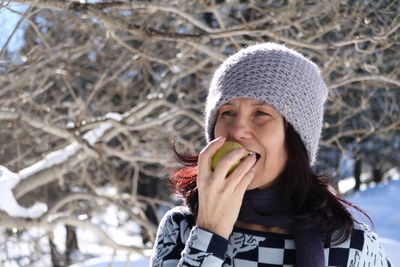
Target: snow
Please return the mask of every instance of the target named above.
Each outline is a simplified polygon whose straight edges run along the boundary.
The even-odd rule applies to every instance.
[[[14,197],[12,190],[21,180],[31,176],[43,170],[65,162],[69,157],[73,156],[82,148],[81,144],[76,141],[63,148],[48,154],[41,160],[26,168],[18,172],[20,173],[14,173],[5,167],[0,165],[0,210],[5,211],[8,215],[16,217],[33,218],[38,218],[47,211],[47,205],[43,203],[35,203],[32,207],[28,209],[18,204]],[[103,136],[106,131],[112,127],[112,123],[106,121],[84,134],[83,138],[91,145],[93,145]],[[97,119],[100,121],[110,119],[117,121],[123,120],[123,115],[116,113],[108,113],[102,117]]]
[[[46,155],[43,159],[28,167],[24,169],[19,172],[20,179],[24,179],[28,177],[45,169],[50,168],[55,165],[59,164],[63,162],[70,157],[76,154],[76,153],[82,146],[77,142],[73,142],[73,143],[69,145],[64,148],[50,153]]]
[[[43,203],[35,203],[32,207],[28,208],[19,205],[13,195],[12,190],[16,184],[21,180],[18,174],[12,172],[5,167],[0,165],[0,209],[6,212],[9,216],[18,217],[25,217],[36,218],[40,216],[47,211],[47,205]]]
[[[359,206],[366,211],[375,223],[375,230],[383,236],[390,237],[400,241],[400,212],[398,207],[394,203],[400,203],[400,180],[396,180],[384,185],[380,185],[358,192],[347,198],[350,202]],[[361,220],[365,220],[358,212],[355,216]],[[393,203],[391,206],[390,203]]]
[[[386,183],[387,184],[381,184],[356,193],[346,198],[347,200],[361,208],[369,215],[374,223],[375,228],[373,229],[378,235],[380,241],[392,263],[395,266],[400,266],[400,211],[398,207],[400,200],[400,180],[396,179]],[[356,218],[361,221],[368,224],[367,219],[358,212],[353,212]]]
[[[76,264],[69,266],[72,267],[148,267],[149,265],[149,261],[145,258],[137,254],[136,255],[132,255],[128,257],[125,259],[121,257],[114,258],[110,257],[102,257],[96,258],[86,261],[83,263]]]
[[[83,138],[89,142],[89,144],[94,145],[97,141],[97,140],[101,138],[106,131],[112,127],[112,123],[110,122],[104,122],[100,124],[100,125],[84,134]],[[109,112],[111,113],[107,113],[104,117],[98,119],[99,121],[102,120],[109,119],[117,121],[121,121],[123,119],[123,115],[117,113]]]

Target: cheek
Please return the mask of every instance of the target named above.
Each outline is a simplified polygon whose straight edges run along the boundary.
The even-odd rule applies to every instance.
[[[278,131],[274,130],[276,131],[272,131],[268,132],[271,134],[264,134],[260,136],[262,136],[262,140],[264,147],[266,150],[267,154],[273,154],[277,156],[285,155],[286,153],[286,149],[284,132],[282,131]]]
[[[216,137],[222,135],[224,133],[224,129],[226,129],[226,127],[224,127],[220,121],[217,121],[214,128],[214,137]]]
[[[284,135],[280,135],[275,137],[274,144],[275,145],[274,149],[276,152],[276,157],[279,162],[286,162],[287,158],[287,154],[285,141],[285,137]]]
[[[282,128],[278,126],[270,126],[272,127],[268,127],[261,129],[258,133],[258,135],[262,137],[264,143],[269,145],[270,146],[278,147],[284,144],[285,140],[285,136],[284,129],[280,129]]]

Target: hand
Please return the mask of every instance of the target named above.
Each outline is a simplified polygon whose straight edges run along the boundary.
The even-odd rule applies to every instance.
[[[257,157],[253,154],[249,156],[239,164],[233,172],[227,178],[226,176],[231,166],[249,152],[244,149],[234,149],[223,156],[213,173],[211,170],[211,160],[216,151],[224,144],[225,139],[215,139],[206,146],[199,154],[197,182],[199,205],[197,220],[196,225],[204,228],[228,239],[232,231],[240,210],[244,194],[255,173],[250,169],[254,166]]]

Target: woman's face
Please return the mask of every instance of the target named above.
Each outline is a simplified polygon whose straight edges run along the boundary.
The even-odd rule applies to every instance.
[[[264,188],[272,184],[281,173],[286,165],[287,159],[287,154],[285,146],[285,129],[283,117],[269,105],[251,98],[236,98],[222,105],[218,111],[216,123],[214,130],[214,137],[222,136],[229,140],[238,142],[244,146],[247,150],[256,152],[261,156],[257,161],[254,167],[255,176],[247,189]]]

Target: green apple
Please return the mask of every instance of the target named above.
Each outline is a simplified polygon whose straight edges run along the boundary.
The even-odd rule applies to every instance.
[[[243,147],[240,143],[233,141],[226,141],[223,146],[219,149],[217,151],[212,158],[211,163],[211,169],[213,172],[220,161],[222,157],[230,151],[234,149],[240,148],[244,148]],[[240,163],[242,161],[251,153],[249,152],[231,166],[227,174],[227,176],[231,174],[233,171]]]

